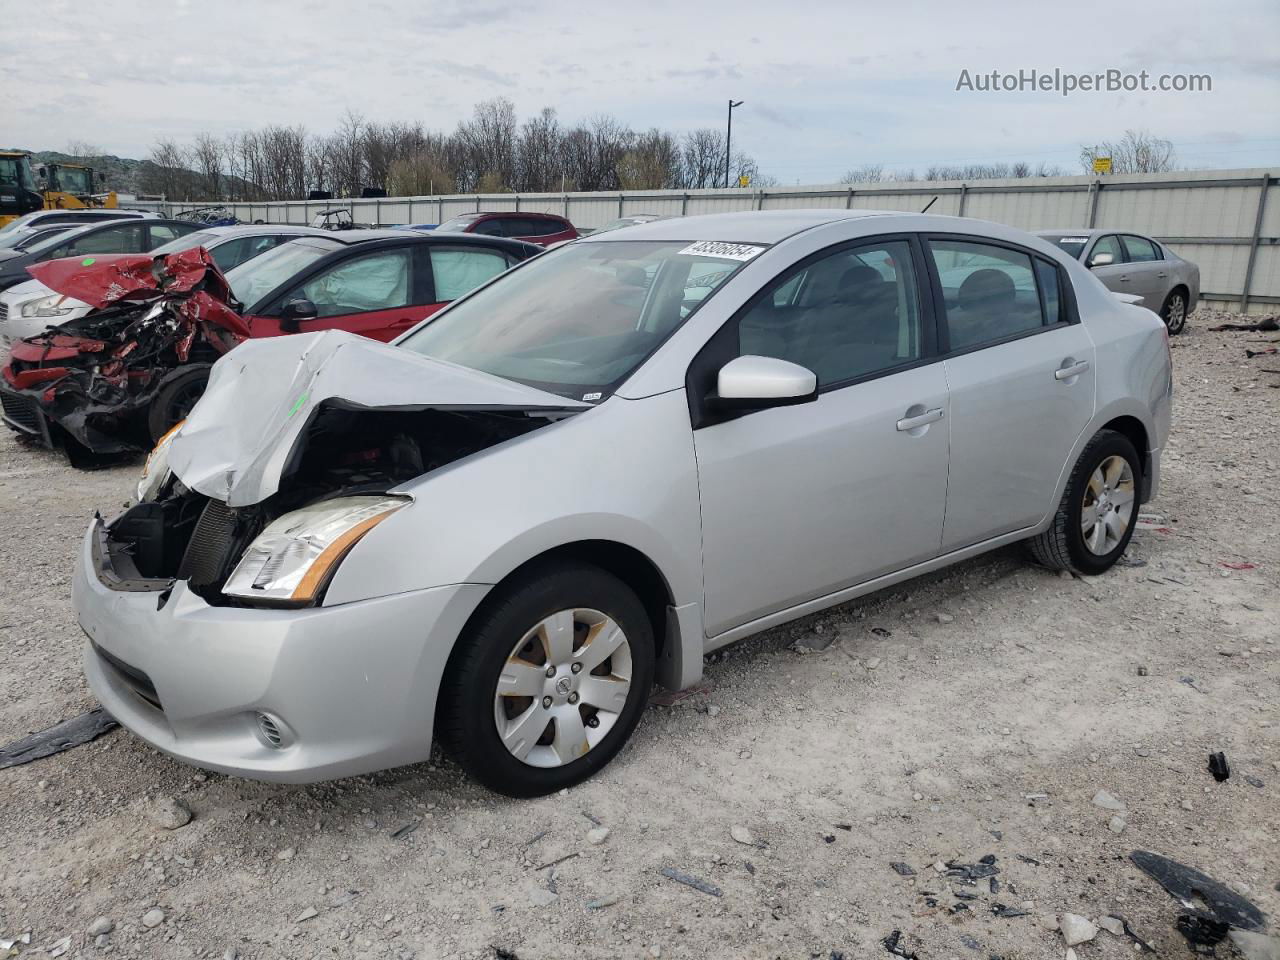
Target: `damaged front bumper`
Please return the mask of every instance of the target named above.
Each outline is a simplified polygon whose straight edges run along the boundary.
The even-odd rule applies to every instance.
[[[490,587],[474,584],[447,586],[332,606],[290,611],[211,606],[180,582],[145,580],[113,558],[102,519],[95,519],[86,533],[73,578],[72,603],[85,635],[84,666],[91,689],[108,711],[143,740],[184,762],[229,774],[270,781],[303,783],[354,775],[425,760],[429,756],[436,697],[453,642]]]

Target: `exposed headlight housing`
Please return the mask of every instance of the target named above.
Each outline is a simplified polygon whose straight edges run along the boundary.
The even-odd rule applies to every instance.
[[[170,475],[168,459],[169,445],[185,421],[181,421],[161,436],[147,457],[137,487],[137,498],[139,503],[153,500]]]
[[[269,604],[299,606],[314,603],[347,552],[376,525],[410,502],[409,498],[386,496],[350,496],[318,502],[281,516],[266,527],[247,549],[223,588],[225,595]]]
[[[75,305],[64,305],[68,297],[58,294],[53,294],[26,301],[20,305],[20,315],[25,318],[35,317],[48,318],[64,316],[70,313],[75,309]]]

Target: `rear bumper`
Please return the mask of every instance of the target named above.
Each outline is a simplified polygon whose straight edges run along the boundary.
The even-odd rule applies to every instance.
[[[156,590],[111,588],[96,549],[101,521],[96,519],[86,535],[73,578],[72,603],[88,639],[82,655],[89,685],[107,711],[144,741],[186,763],[235,775],[270,781],[301,783],[354,775],[425,760],[429,756],[436,696],[455,638],[489,588],[482,585],[457,585],[302,611],[212,607],[179,581],[166,599]],[[268,714],[281,734],[278,747],[264,733],[258,714]]]

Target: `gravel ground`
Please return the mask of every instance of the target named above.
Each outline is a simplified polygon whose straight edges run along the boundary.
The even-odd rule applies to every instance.
[[[1126,859],[1132,849],[1151,849],[1202,870],[1248,897],[1273,918],[1280,912],[1280,555],[1275,484],[1280,457],[1279,359],[1245,357],[1276,334],[1209,333],[1203,312],[1175,342],[1176,420],[1155,520],[1138,531],[1125,565],[1098,579],[1071,579],[1030,566],[1009,549],[760,635],[709,659],[703,684],[684,698],[657,697],[629,748],[595,781],[532,803],[499,799],[466,782],[447,760],[309,788],[266,785],[196,771],[160,755],[119,729],[86,746],[0,774],[0,939],[31,931],[30,956],[310,958],[793,957],[889,957],[881,939],[900,929],[902,949],[923,959],[1063,957],[1056,914],[1119,915],[1164,958],[1192,955],[1174,926],[1178,904]],[[6,437],[0,440],[0,688],[0,743],[18,738],[94,707],[79,668],[80,633],[69,607],[68,571],[89,514],[118,507],[130,493],[137,465],[87,474]],[[974,863],[996,856],[998,893],[985,877],[968,886],[935,872],[937,862]],[[1075,949],[1081,960],[1135,955],[1133,942],[1104,931]],[[174,797],[195,814],[190,824],[167,830],[165,804]],[[1233,775],[1219,785],[1205,768],[1211,751],[1226,752]],[[671,867],[715,886],[718,897],[662,876]],[[1101,789],[1124,805],[1121,812],[1091,802]],[[100,917],[114,928],[96,941],[89,931]],[[996,916],[997,902],[1025,916]]]

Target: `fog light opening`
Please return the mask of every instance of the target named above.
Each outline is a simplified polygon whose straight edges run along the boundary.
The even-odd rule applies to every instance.
[[[274,749],[283,749],[292,743],[292,736],[286,724],[279,718],[267,712],[257,711],[254,715],[256,723],[256,731],[259,738],[267,747]]]

